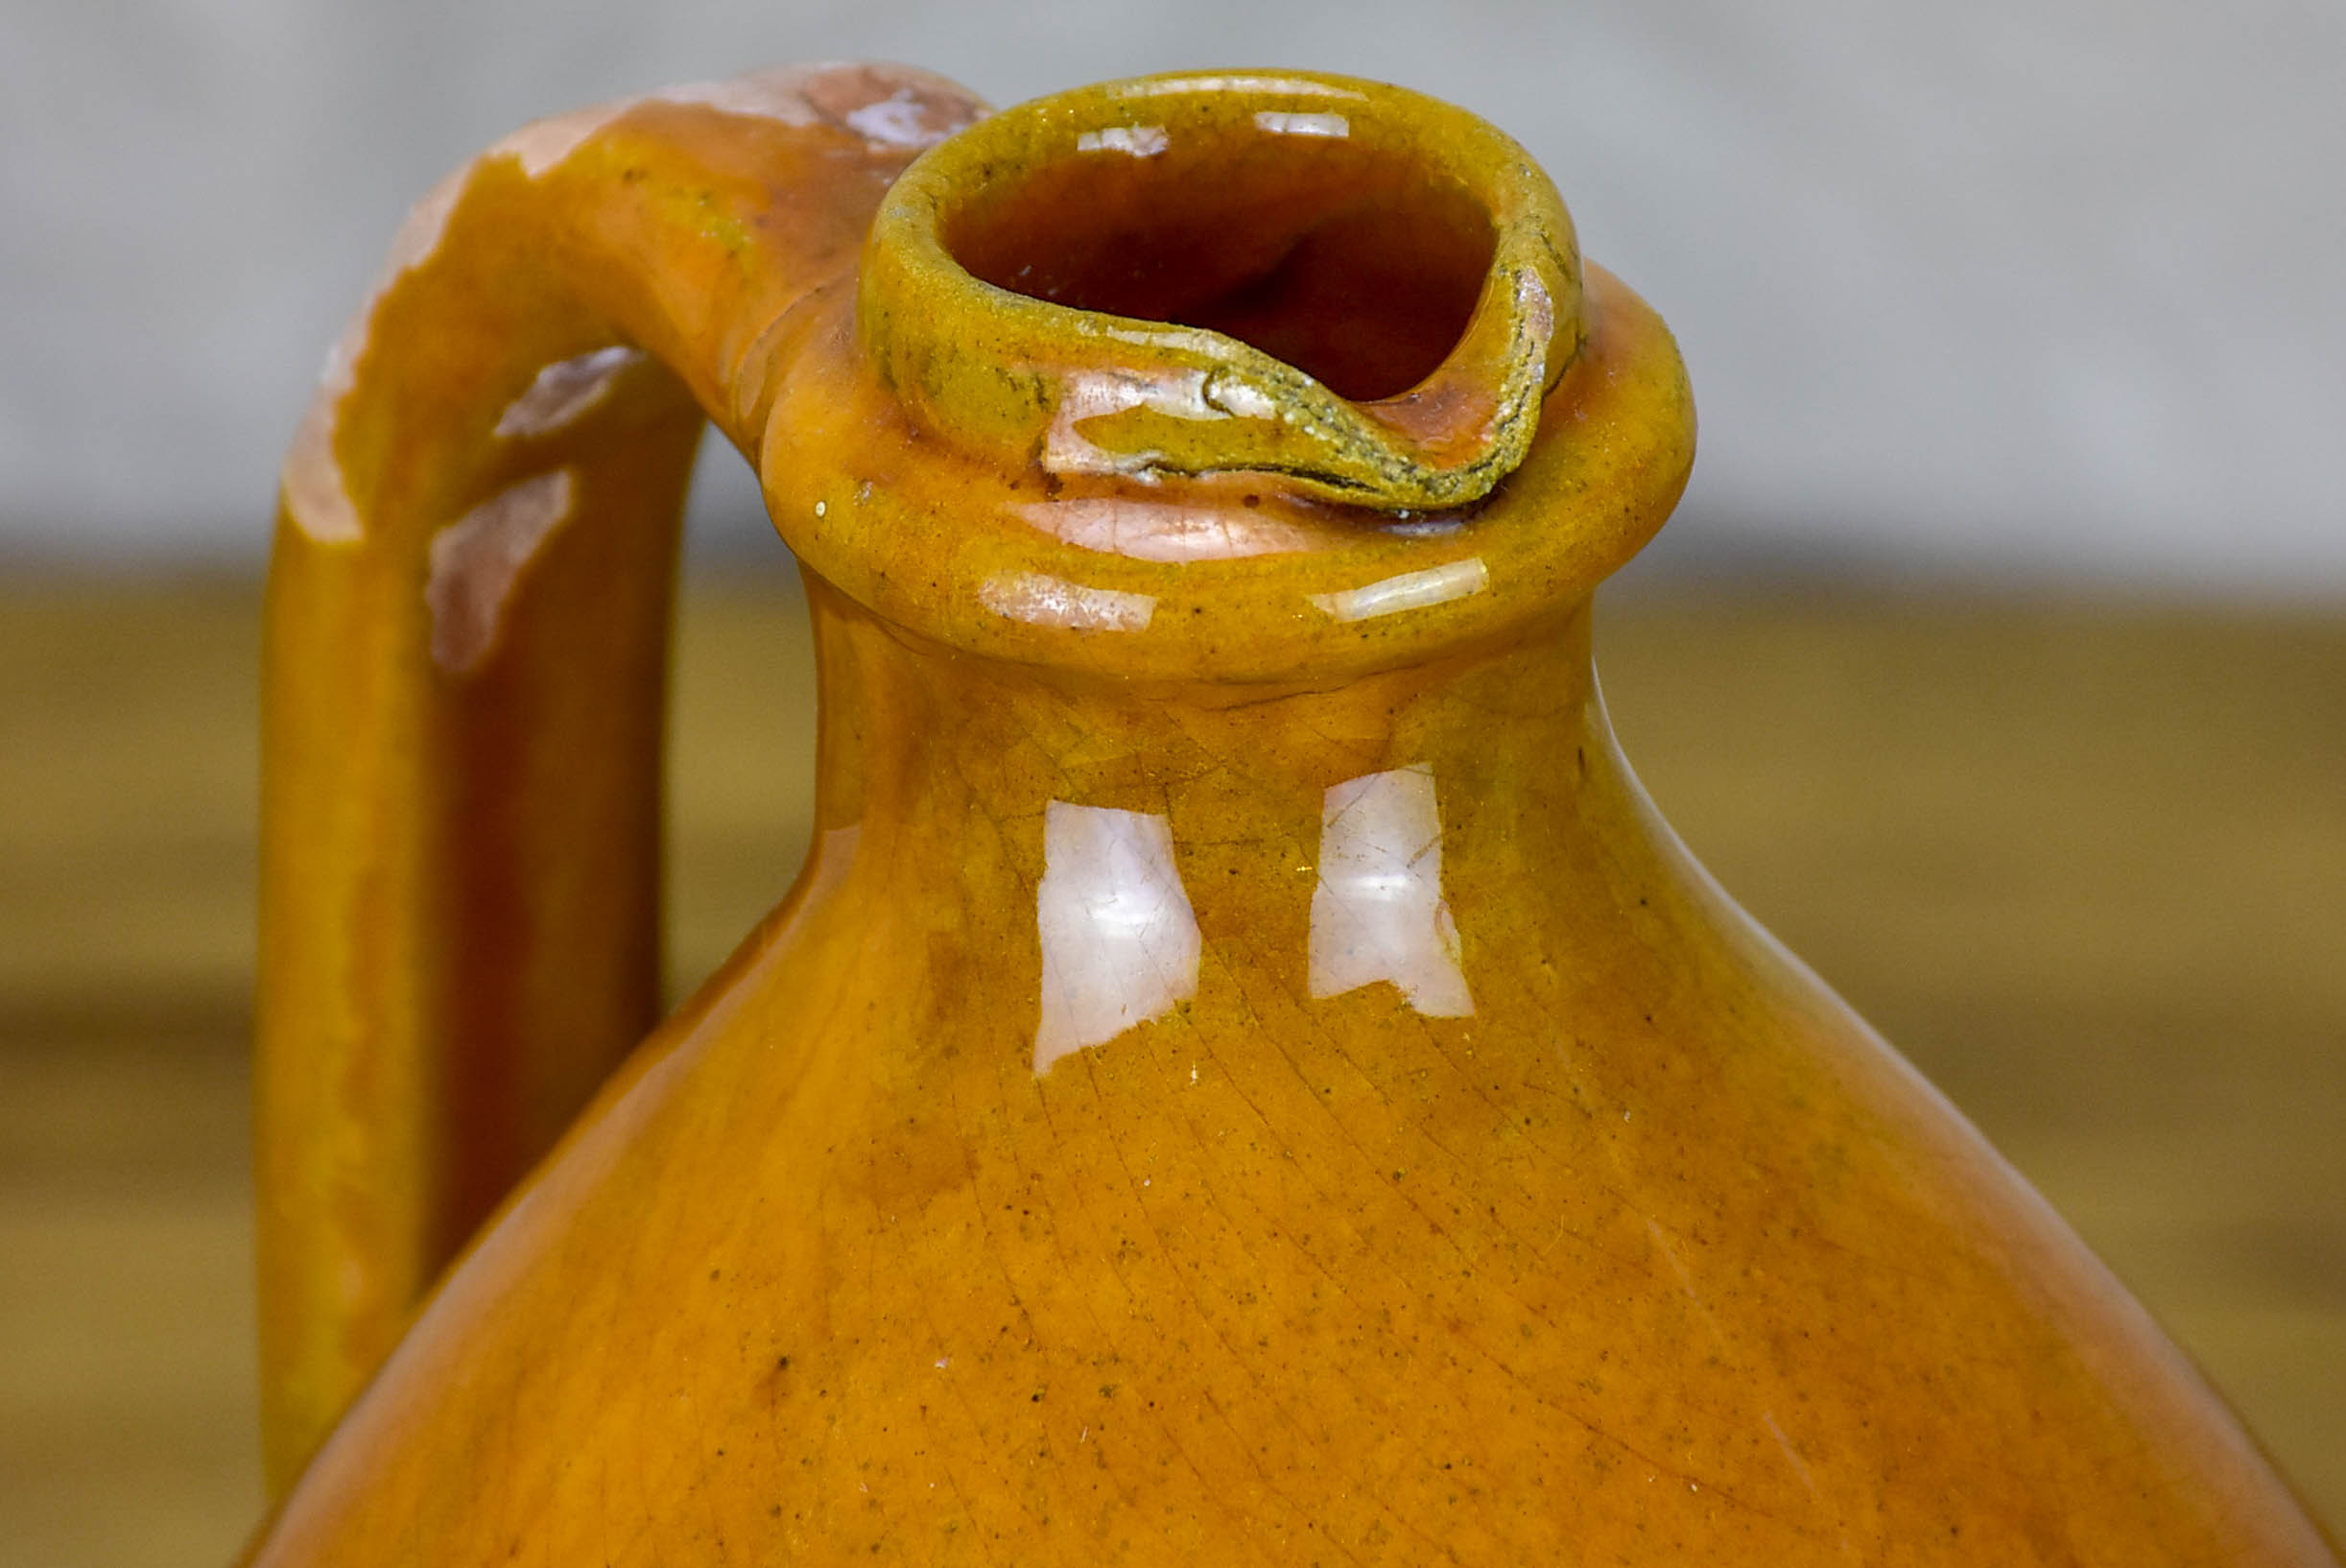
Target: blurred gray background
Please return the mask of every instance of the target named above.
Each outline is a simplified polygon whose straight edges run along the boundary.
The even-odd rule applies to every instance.
[[[333,4],[311,0],[7,0],[0,12],[0,561],[256,562],[264,547],[275,468],[325,344],[369,282],[402,208],[445,170],[524,120],[599,99],[776,61],[887,57],[939,68],[1000,104],[1103,77],[1214,63],[1312,66],[1397,81],[1471,107],[1525,141],[1563,189],[1589,250],[1654,300],[1681,336],[1703,413],[1703,452],[1685,511],[1657,549],[1665,561],[1736,571],[1763,565],[1970,577],[2026,574],[2262,596],[2346,590],[2346,495],[2337,450],[2346,392],[2346,3],[2335,0],[1980,0],[1962,6],[1826,0],[1510,2],[838,0]],[[764,530],[740,464],[721,451],[698,509],[697,548],[744,549]]]

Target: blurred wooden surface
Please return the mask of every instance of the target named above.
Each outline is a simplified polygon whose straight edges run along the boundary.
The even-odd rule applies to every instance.
[[[1647,587],[1607,597],[1598,647],[1617,723],[1653,795],[1722,882],[1917,1060],[2045,1191],[2211,1370],[2326,1518],[2346,1524],[2346,615],[2270,617],[2071,601]],[[243,584],[0,583],[0,1565],[225,1563],[256,1514],[246,1091],[257,595]],[[675,763],[674,968],[682,984],[706,970],[791,880],[807,827],[812,690],[795,583],[759,576],[695,588],[681,637]]]

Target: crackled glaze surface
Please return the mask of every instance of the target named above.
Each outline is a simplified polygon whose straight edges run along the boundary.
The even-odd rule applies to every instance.
[[[289,466],[271,611],[263,1050],[264,1291],[273,1464],[287,1487],[252,1562],[1744,1563],[2334,1563],[2334,1557],[2215,1395],[2095,1260],[1942,1099],[1717,892],[1652,813],[1612,739],[1590,662],[1590,594],[1668,514],[1692,462],[1693,410],[1670,336],[1632,293],[1578,257],[1563,209],[1519,150],[1468,116],[1388,87],[1295,75],[1165,78],[1083,90],[976,121],[966,95],[916,73],[851,66],[661,95],[523,131],[459,177],[344,347]],[[775,522],[807,567],[823,687],[816,848],[794,892],[691,1002],[627,1055],[652,1022],[659,688],[675,514],[703,414],[759,463]]]

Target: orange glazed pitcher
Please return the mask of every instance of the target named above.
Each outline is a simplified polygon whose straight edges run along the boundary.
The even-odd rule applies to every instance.
[[[1634,293],[1580,258],[1564,207],[1520,147],[1466,113],[1386,85],[1291,73],[1182,75],[1099,85],[991,115],[949,83],[896,67],[767,72],[539,123],[491,149],[425,200],[339,351],[286,467],[269,606],[260,1110],[264,1392],[276,1506],[249,1560],[273,1565],[1243,1565],[2335,1564],[2324,1538],[2187,1360],[1963,1119],[1704,878],[1647,802],[1613,739],[1590,665],[1590,596],[1664,521],[1693,460],[1693,406],[1670,334]],[[656,1028],[660,711],[680,496],[704,418],[747,455],[808,582],[821,682],[816,844],[791,894],[691,1001]]]

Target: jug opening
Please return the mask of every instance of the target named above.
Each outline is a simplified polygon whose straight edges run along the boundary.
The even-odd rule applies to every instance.
[[[855,326],[878,381],[916,425],[988,462],[1026,462],[1057,478],[1142,483],[1242,472],[1290,494],[1388,513],[1459,508],[1485,497],[1528,454],[1543,399],[1582,351],[1589,324],[1569,216],[1523,149],[1471,115],[1402,89],[1335,78],[1218,72],[1115,83],[1034,102],[983,119],[928,150],[891,186],[865,242]]]
[[[947,253],[975,277],[1004,290],[1078,310],[1209,329],[1255,346],[1353,401],[1382,400],[1406,392],[1434,372],[1463,336],[1491,269],[1497,240],[1486,207],[1415,158],[1351,140],[1339,114],[1266,112],[1233,126],[1118,127],[1078,137],[1076,153],[1024,171],[948,217],[939,235]]]

